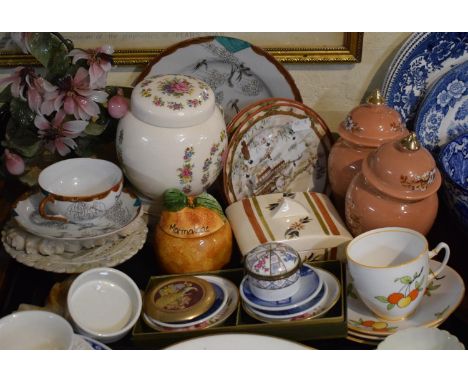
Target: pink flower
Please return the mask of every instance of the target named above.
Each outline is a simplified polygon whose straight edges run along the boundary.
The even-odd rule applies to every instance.
[[[96,49],[89,49],[85,50],[81,49],[73,49],[69,54],[69,56],[73,57],[72,63],[75,64],[78,60],[86,59],[89,67],[90,85],[91,88],[101,88],[106,86],[107,74],[112,69],[112,55],[114,52],[113,48],[109,45],[105,45]]]
[[[15,68],[13,74],[0,80],[0,86],[5,85],[11,85],[11,94],[16,98],[20,97],[21,99],[25,100],[25,89],[28,82],[30,82],[29,77],[33,76],[36,77],[34,70],[32,68],[19,66],[21,67]]]
[[[64,156],[71,152],[71,150],[77,147],[76,142],[72,139],[78,137],[85,129],[88,123],[89,122],[76,120],[74,121],[70,121],[63,123],[66,114],[61,110],[55,114],[55,116],[51,122],[41,115],[36,115],[34,122],[35,126],[39,129],[38,136],[46,141],[45,146],[49,151],[53,153],[57,150],[60,155]]]
[[[16,45],[21,49],[23,53],[27,54],[31,52],[30,51],[29,42],[32,35],[32,32],[11,32],[10,34],[11,38]]]
[[[26,81],[29,87],[27,91],[27,97],[29,108],[39,114],[41,113],[41,111],[45,93],[48,93],[52,92],[57,88],[48,82],[48,81],[41,77],[31,77],[26,78]]]
[[[7,149],[4,150],[5,160],[5,164],[6,168],[10,174],[15,175],[20,175],[24,173],[25,168],[25,164],[23,159],[17,154],[11,152]]]
[[[89,77],[87,72],[84,68],[80,67],[77,71],[74,78],[68,76],[63,79],[59,80],[58,88],[45,94],[45,100],[41,107],[42,114],[49,115],[54,111],[59,111],[63,105],[64,111],[68,114],[73,114],[76,119],[88,120],[92,117],[97,117],[100,112],[99,106],[96,102],[103,103],[107,98],[107,92],[90,89],[89,82]]]

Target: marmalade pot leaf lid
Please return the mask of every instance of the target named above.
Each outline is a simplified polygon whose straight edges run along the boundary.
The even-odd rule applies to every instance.
[[[344,139],[358,145],[370,147],[378,147],[384,143],[404,137],[409,133],[406,127],[399,112],[392,108],[386,105],[384,99],[379,90],[375,90],[364,104],[359,105],[349,112],[346,118],[340,125],[338,131],[340,136]]]

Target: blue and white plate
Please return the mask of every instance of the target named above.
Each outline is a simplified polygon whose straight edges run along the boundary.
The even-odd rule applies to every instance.
[[[85,336],[77,334],[74,334],[72,349],[73,350],[111,350],[111,348],[104,344],[92,338]]]
[[[419,141],[434,155],[437,155],[441,147],[458,136],[468,131],[468,61],[465,62],[453,68],[443,76],[430,88],[419,109],[414,127]]]
[[[299,291],[290,298],[278,301],[267,301],[257,298],[250,289],[248,281],[248,276],[244,277],[239,288],[242,299],[245,303],[252,307],[266,311],[283,311],[299,307],[309,302],[317,296],[322,289],[323,281],[312,266],[305,264],[300,268],[301,283]]]
[[[400,112],[408,128],[412,129],[417,109],[428,88],[439,78],[452,68],[468,59],[468,32],[452,33],[413,33],[399,50],[392,62],[386,75],[383,86],[383,93],[388,104]]]
[[[256,309],[250,306],[244,302],[242,305],[246,313],[256,319],[263,322],[281,322],[305,320],[316,318],[325,314],[337,303],[341,294],[340,284],[337,278],[329,272],[321,269],[316,269],[323,281],[323,285],[324,297],[316,304],[314,300],[306,305],[311,307],[308,308],[300,307],[287,313],[281,312],[267,312]],[[317,300],[321,297],[317,296]]]

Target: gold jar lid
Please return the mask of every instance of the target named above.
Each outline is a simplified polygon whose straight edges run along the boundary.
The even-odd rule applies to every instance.
[[[144,301],[144,312],[150,317],[156,320],[169,323],[174,323],[193,319],[204,313],[213,305],[216,296],[213,286],[207,281],[200,278],[189,276],[182,276],[169,279],[158,284],[153,287],[145,294]]]

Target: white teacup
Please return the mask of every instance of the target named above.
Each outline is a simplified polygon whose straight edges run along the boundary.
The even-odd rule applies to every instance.
[[[410,229],[395,227],[389,227],[370,231],[358,236],[349,243],[346,251],[349,272],[353,280],[353,284],[361,299],[368,308],[381,318],[388,320],[398,320],[403,319],[413,313],[421,300],[427,285],[434,277],[440,273],[447,263],[450,253],[448,245],[444,243],[439,243],[434,250],[429,251],[427,239],[418,232]],[[438,254],[441,249],[445,249],[444,259],[440,267],[436,270],[429,271],[429,259]]]
[[[123,177],[121,169],[111,162],[103,160],[90,158],[76,158],[58,162],[46,168],[40,173],[38,182],[44,197],[40,203],[39,208],[40,215],[46,219],[64,222],[76,222],[92,220],[103,216],[115,203],[120,196],[123,184]]]
[[[62,317],[50,312],[40,311],[22,311],[11,314],[0,319],[0,349],[7,350],[67,350],[72,348],[74,334],[71,325]]]

